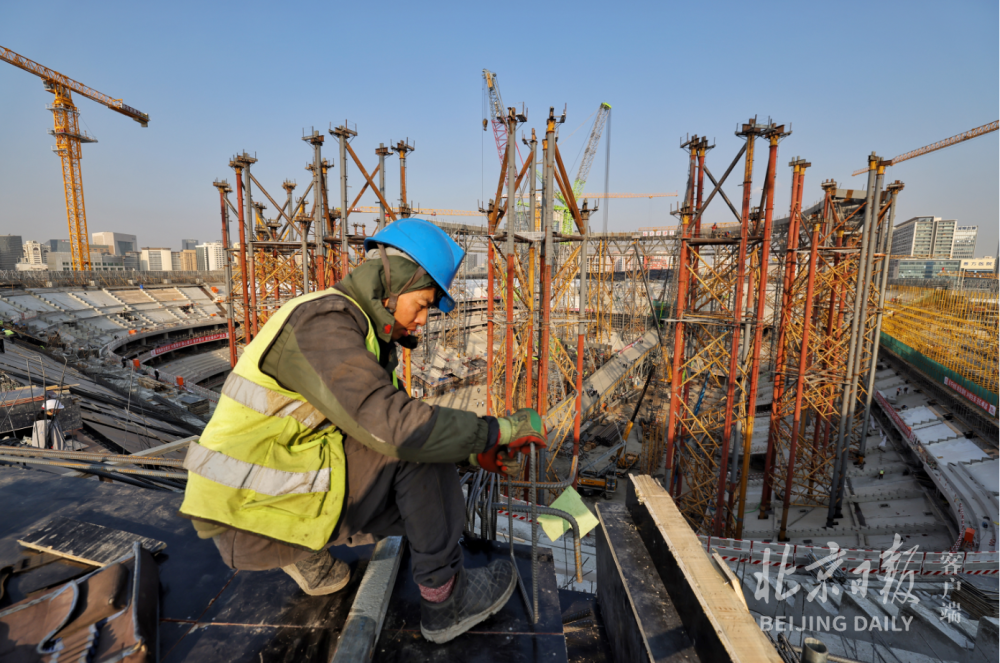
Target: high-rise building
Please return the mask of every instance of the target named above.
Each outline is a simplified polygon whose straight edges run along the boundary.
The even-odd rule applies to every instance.
[[[183,271],[197,271],[198,268],[197,263],[197,249],[185,249],[180,252],[180,269]]]
[[[15,265],[20,262],[23,256],[23,250],[22,237],[18,235],[0,235],[0,270],[16,270]]]
[[[891,254],[896,255],[918,256],[926,258],[951,259],[956,232],[957,222],[953,220],[944,220],[939,217],[915,217],[898,225],[893,229],[892,246]]]
[[[62,252],[71,253],[71,245],[69,239],[51,239],[47,241],[48,246],[48,250],[52,252]]]
[[[225,269],[226,254],[222,242],[209,242],[197,246],[197,266],[198,270],[207,271],[220,270]]]
[[[128,234],[107,231],[92,233],[91,240],[92,244],[111,246],[113,255],[122,256],[127,252],[139,250],[136,236]]]
[[[22,262],[26,264],[35,265],[46,265],[49,248],[47,244],[43,244],[39,242],[30,240],[23,243],[23,257]]]
[[[181,239],[181,251],[190,250],[195,250],[199,242],[197,239]]]
[[[951,258],[965,260],[974,258],[978,231],[978,226],[957,226],[954,235],[954,240]]]
[[[176,271],[181,271],[181,252],[177,251],[171,251],[171,270]]]
[[[141,250],[140,265],[140,271],[172,271],[172,261],[171,250],[168,248],[153,248],[145,247]]]

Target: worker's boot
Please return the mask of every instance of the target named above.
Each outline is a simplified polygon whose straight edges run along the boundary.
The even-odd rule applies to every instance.
[[[431,603],[425,599],[421,599],[421,632],[426,639],[436,643],[448,642],[499,611],[506,603],[514,590],[516,579],[510,560],[495,560],[485,567],[470,569],[461,568],[455,578],[455,583],[451,595],[441,603]]]
[[[324,549],[293,565],[282,567],[283,571],[293,578],[302,590],[307,594],[313,596],[332,594],[344,588],[350,580],[350,568],[346,563],[332,556],[328,550]]]

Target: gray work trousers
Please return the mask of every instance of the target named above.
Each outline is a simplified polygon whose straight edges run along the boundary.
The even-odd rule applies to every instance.
[[[344,439],[347,470],[345,497],[339,521],[330,539],[329,546],[370,544],[386,536],[406,535],[410,547],[412,576],[420,586],[438,588],[455,575],[462,564],[463,556],[459,543],[465,523],[465,506],[456,465],[451,463],[416,463],[399,461],[374,451],[351,438]],[[250,571],[268,570],[291,565],[315,553],[246,532],[230,529],[214,538],[224,561],[231,568]]]

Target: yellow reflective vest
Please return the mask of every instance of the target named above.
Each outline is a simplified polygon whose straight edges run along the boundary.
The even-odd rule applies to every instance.
[[[190,446],[183,466],[190,472],[180,514],[225,525],[310,550],[319,550],[327,543],[339,519],[344,496],[346,469],[342,432],[299,394],[285,389],[258,368],[263,355],[280,332],[285,321],[300,304],[326,296],[341,296],[358,306],[354,299],[330,289],[297,297],[284,305],[270,318],[246,349],[224,384],[216,411],[197,443]],[[379,345],[370,320],[363,312],[368,323],[366,349],[379,358]]]

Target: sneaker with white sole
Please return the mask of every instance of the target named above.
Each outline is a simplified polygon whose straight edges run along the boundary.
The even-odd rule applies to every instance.
[[[324,549],[305,559],[292,565],[282,567],[283,571],[293,578],[301,589],[308,595],[315,596],[332,594],[344,588],[349,583],[351,575],[350,568],[346,563],[332,556],[328,550]]]

